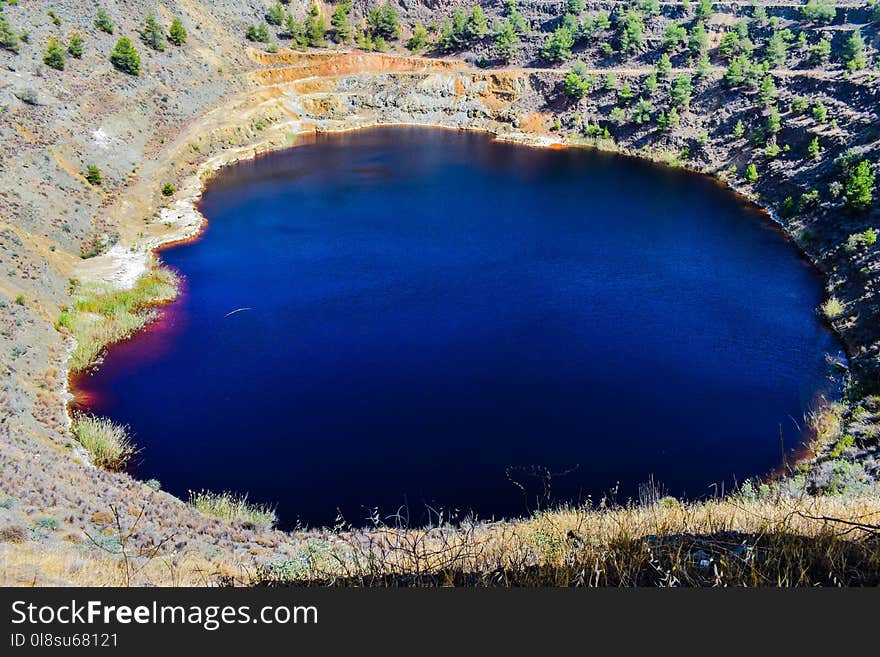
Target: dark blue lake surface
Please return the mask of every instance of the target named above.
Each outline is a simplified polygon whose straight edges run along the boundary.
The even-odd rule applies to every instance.
[[[166,249],[162,258],[185,275],[186,292],[153,329],[111,350],[103,367],[82,384],[93,395],[92,410],[130,424],[143,451],[136,473],[181,496],[201,488],[249,492],[251,500],[275,503],[284,523],[330,524],[340,508],[348,520],[361,525],[370,506],[390,514],[407,501],[414,520],[423,519],[424,503],[495,517],[525,514],[544,485],[528,469],[552,472],[551,493],[558,502],[595,498],[619,485],[618,500],[634,494],[651,475],[674,495],[710,495],[711,485],[765,473],[781,464],[780,427],[787,449],[799,446],[804,415],[819,393],[833,391],[824,355],[840,349],[814,313],[822,297],[821,279],[760,211],[708,178],[587,150],[539,150],[499,143],[482,134],[411,128],[386,128],[341,135],[325,135],[299,147],[225,169],[208,186],[201,205],[210,225],[199,242]],[[511,478],[527,486],[527,500]]]

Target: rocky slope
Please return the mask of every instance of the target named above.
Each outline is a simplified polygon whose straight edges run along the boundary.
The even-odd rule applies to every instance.
[[[1,10],[12,30],[29,32],[15,50],[0,50],[0,260],[0,340],[1,532],[28,553],[80,544],[93,551],[104,535],[112,543],[113,509],[131,526],[137,517],[136,550],[159,548],[176,560],[194,559],[203,572],[247,570],[253,562],[299,554],[310,536],[253,531],[208,518],[185,504],[138,481],[92,467],[69,435],[67,364],[73,338],[56,325],[76,286],[86,282],[124,289],[150,266],[153,247],[197,232],[201,220],[192,205],[204,181],[218,166],[262,151],[294,145],[316,130],[339,130],[386,123],[408,123],[489,130],[503,137],[536,144],[572,143],[611,149],[715,174],[772,210],[798,244],[829,277],[829,294],[841,301],[841,312],[831,317],[847,348],[853,373],[851,398],[826,449],[834,452],[843,435],[854,437],[836,454],[822,458],[803,484],[817,491],[870,488],[877,475],[878,405],[871,395],[880,392],[880,305],[877,298],[878,250],[853,237],[878,224],[876,200],[858,212],[846,207],[847,170],[853,161],[879,162],[880,91],[876,75],[877,24],[867,3],[843,2],[830,25],[803,20],[799,3],[762,3],[766,18],[737,3],[714,3],[714,12],[703,19],[710,61],[700,69],[688,46],[669,50],[671,68],[651,85],[670,23],[696,25],[695,8],[664,2],[645,10],[640,46],[623,55],[619,29],[612,26],[576,41],[566,62],[549,61],[540,54],[549,35],[566,22],[594,22],[600,11],[623,12],[624,2],[591,2],[563,17],[571,4],[530,0],[516,4],[528,24],[509,63],[501,63],[492,35],[474,37],[447,54],[429,46],[421,56],[409,56],[402,47],[418,23],[440,23],[459,6],[453,1],[395,3],[402,25],[402,39],[389,41],[390,53],[365,52],[348,44],[298,51],[272,27],[269,46],[244,39],[246,27],[260,22],[272,3],[255,0],[120,1],[103,3],[115,25],[112,35],[95,28],[96,3],[19,0]],[[784,61],[742,84],[724,84],[729,58],[720,53],[725,35],[746,19],[755,59],[762,58],[775,31],[791,32]],[[188,31],[187,43],[155,52],[137,37],[149,13],[166,26],[178,16]],[[115,70],[108,56],[120,35],[132,38],[142,58],[137,78]],[[85,39],[82,58],[67,56],[63,71],[43,63],[47,43],[54,36],[66,45],[74,31]],[[866,68],[849,73],[840,62],[845,41],[858,26],[866,43]],[[566,93],[566,78],[574,60],[584,62],[577,74],[591,89],[582,95]],[[827,33],[831,35],[831,61],[814,64],[810,50]],[[485,4],[489,24],[505,17],[505,3]],[[350,18],[356,25],[374,4],[356,0]],[[88,165],[98,165],[105,179],[99,187],[85,180]],[[686,75],[691,89],[684,104],[672,89]],[[304,20],[307,6],[295,0],[284,8]],[[639,101],[645,101],[650,120],[635,120]],[[677,125],[658,125],[676,107]],[[813,138],[819,138],[820,156],[807,155]],[[30,578],[26,560],[16,578]],[[820,121],[815,108],[821,104],[829,115]],[[755,165],[757,180],[748,177],[747,166]],[[176,190],[170,197],[161,192],[167,183]],[[321,5],[328,18],[334,5]]]

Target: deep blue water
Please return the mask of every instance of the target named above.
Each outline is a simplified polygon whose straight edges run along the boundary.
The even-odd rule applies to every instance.
[[[619,486],[618,499],[626,498],[651,476],[675,495],[699,496],[712,493],[711,485],[767,472],[781,464],[780,427],[788,449],[798,446],[803,417],[818,393],[830,390],[824,354],[840,349],[814,313],[823,293],[819,277],[760,211],[708,178],[587,150],[549,151],[497,143],[484,134],[410,128],[388,128],[317,137],[313,143],[224,169],[208,187],[201,206],[210,226],[199,242],[166,249],[162,258],[185,275],[186,292],[153,330],[111,350],[103,367],[85,383],[94,410],[131,425],[142,450],[137,476],[159,478],[164,488],[185,498],[189,489],[248,491],[253,500],[276,503],[283,523],[329,524],[340,508],[351,523],[362,524],[370,506],[387,515],[408,502],[413,520],[424,519],[424,503],[491,516],[521,515],[533,507],[543,481],[525,473],[531,467],[552,472],[550,491],[557,502],[595,498]],[[526,484],[529,499],[509,479]]]

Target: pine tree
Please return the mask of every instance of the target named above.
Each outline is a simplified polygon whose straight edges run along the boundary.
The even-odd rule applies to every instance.
[[[309,10],[309,14],[305,23],[305,35],[309,46],[314,47],[320,47],[325,45],[325,37],[327,29],[326,23],[316,3],[312,5]]]
[[[427,30],[421,23],[417,23],[414,28],[412,36],[407,42],[407,47],[411,52],[416,53],[422,50],[427,44],[428,35]]]
[[[770,111],[767,121],[767,129],[768,133],[773,134],[778,133],[781,129],[781,118],[779,112],[775,108]]]
[[[767,42],[766,51],[767,60],[771,67],[778,67],[785,63],[787,56],[787,45],[780,31],[775,31],[770,37]]]
[[[651,121],[651,113],[653,108],[650,102],[644,99],[640,99],[634,108],[632,118],[635,123],[640,125]]]
[[[744,124],[740,118],[735,125],[732,134],[732,136],[737,139],[742,138],[744,134]]]
[[[671,59],[667,53],[663,53],[660,58],[656,66],[657,76],[662,79],[667,78],[671,72],[672,68]]]
[[[707,19],[712,16],[714,12],[712,6],[711,0],[700,0],[695,11],[696,18],[701,19]]]
[[[145,24],[140,33],[141,40],[151,48],[160,52],[165,50],[165,38],[163,30],[154,15],[147,16]]]
[[[822,64],[826,63],[830,60],[831,52],[831,40],[824,38],[820,38],[818,42],[810,48],[810,58],[816,63]]]
[[[774,103],[775,103],[778,91],[772,77],[768,73],[762,80],[759,87],[759,98],[763,106],[766,107]]]
[[[187,32],[179,18],[175,17],[170,25],[168,38],[169,42],[176,46],[180,46],[185,43],[188,35]]]
[[[688,47],[694,56],[702,56],[707,53],[709,41],[708,33],[702,21],[698,21],[691,30],[688,43]]]
[[[759,177],[755,164],[749,164],[747,168],[745,173],[745,177],[746,181],[752,184],[758,181]]]
[[[19,49],[20,36],[13,28],[4,14],[0,10],[0,47],[11,52],[17,53]]]
[[[510,61],[517,51],[519,43],[519,38],[514,25],[509,18],[496,24],[494,38],[495,50],[498,57],[505,61]]]
[[[285,17],[285,12],[281,2],[277,2],[269,8],[265,15],[265,19],[266,23],[277,26],[282,25]]]
[[[270,39],[268,27],[266,23],[259,23],[261,24],[249,26],[246,31],[246,38],[251,41],[257,42],[268,43]]]
[[[76,58],[81,58],[83,54],[84,44],[82,37],[77,33],[73,33],[69,39],[67,51],[70,56]]]
[[[875,181],[875,173],[867,160],[862,160],[850,173],[845,186],[846,202],[847,206],[855,210],[862,211],[867,209],[873,203],[873,192]]]
[[[557,29],[547,37],[546,41],[541,53],[544,58],[553,61],[565,61],[571,57],[574,44],[574,38],[569,28],[563,25]]]
[[[633,53],[641,47],[643,43],[644,20],[639,12],[635,11],[628,11],[624,16],[620,25],[620,37],[621,50],[625,53]]]
[[[581,99],[586,96],[590,89],[589,83],[582,78],[578,73],[572,70],[567,75],[564,81],[564,89],[567,96],[571,99],[576,101]]]
[[[467,35],[470,40],[478,40],[483,38],[486,34],[488,30],[488,25],[486,17],[481,6],[478,4],[473,7],[472,11],[467,23]]]
[[[50,39],[43,57],[43,63],[52,68],[59,70],[63,70],[65,67],[65,53],[59,42],[55,37],[51,37]]]
[[[109,15],[105,10],[101,9],[97,13],[94,23],[96,28],[108,34],[113,34],[114,30],[114,26]]]
[[[388,3],[371,9],[367,16],[367,22],[371,30],[374,37],[378,36],[386,40],[398,39],[400,35],[400,26],[396,9]]]
[[[338,43],[344,43],[350,40],[352,31],[348,21],[349,11],[349,5],[345,2],[341,2],[337,4],[331,17],[331,24],[334,29],[334,41]]]
[[[119,39],[110,56],[111,61],[116,68],[121,71],[134,76],[138,76],[140,71],[140,57],[132,43],[128,38],[123,37]]]
[[[860,30],[856,28],[844,44],[841,55],[846,68],[850,72],[861,70],[866,68],[866,62],[865,45]]]
[[[678,107],[687,108],[690,104],[692,92],[692,84],[690,76],[685,74],[681,74],[674,80],[670,94],[673,104]]]

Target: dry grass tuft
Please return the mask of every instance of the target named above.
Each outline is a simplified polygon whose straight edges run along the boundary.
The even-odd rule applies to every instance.
[[[74,420],[74,437],[86,450],[90,454],[92,463],[98,467],[112,471],[118,471],[124,468],[132,456],[136,453],[136,449],[129,435],[127,427],[115,423],[108,419],[89,415],[79,415]]]
[[[271,529],[277,521],[275,510],[269,506],[249,503],[246,495],[239,496],[229,492],[217,493],[206,491],[194,492],[190,491],[190,502],[199,512],[253,529]]]
[[[828,320],[833,320],[839,317],[843,314],[844,308],[842,302],[834,296],[832,296],[821,305],[821,311]]]

